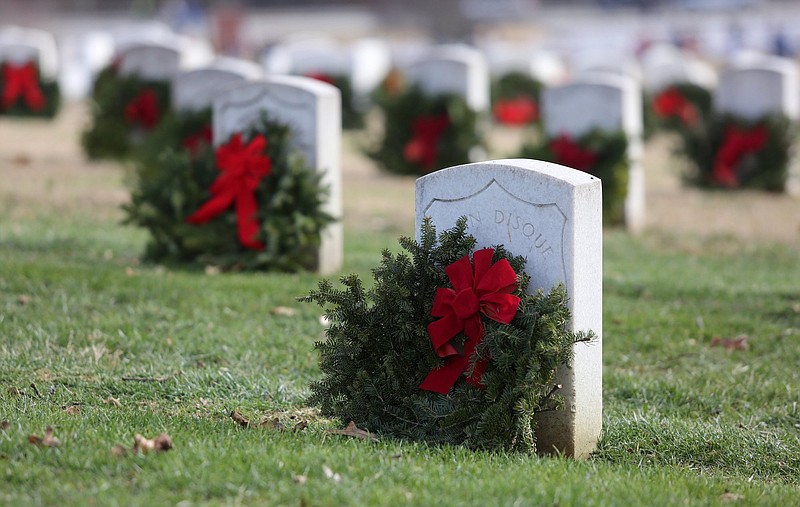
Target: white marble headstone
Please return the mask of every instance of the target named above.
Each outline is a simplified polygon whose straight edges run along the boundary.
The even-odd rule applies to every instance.
[[[262,73],[259,66],[248,61],[226,58],[216,61],[210,67],[178,72],[171,81],[172,106],[177,111],[197,111],[211,107],[214,99],[222,90],[234,84],[262,77]]]
[[[485,111],[489,108],[490,98],[489,92],[490,80],[488,66],[484,57],[478,50],[464,45],[442,45],[433,49],[429,55],[406,67],[406,76],[409,83],[418,85],[426,94],[456,94],[463,97],[469,107],[476,111]]]
[[[143,79],[158,81],[170,80],[180,69],[181,55],[178,48],[166,45],[148,44],[140,44],[129,47],[120,55],[119,72],[122,76],[136,76]]]
[[[265,111],[271,119],[286,124],[292,132],[291,144],[303,154],[307,163],[318,173],[322,174],[322,185],[329,189],[328,199],[322,209],[340,221],[342,214],[341,177],[341,98],[338,88],[314,79],[295,76],[274,76],[268,78],[234,85],[223,90],[213,103],[213,137],[215,146],[222,144],[233,134],[247,129],[260,119],[261,112]],[[343,256],[343,234],[341,222],[337,221],[324,230],[318,256],[317,270],[322,274],[332,274],[340,269]]]
[[[635,80],[624,76],[598,72],[585,74],[578,80],[563,86],[544,88],[542,95],[542,112],[544,129],[548,136],[553,137],[563,133],[575,137],[585,134],[595,128],[611,131],[624,130],[628,140],[629,174],[628,189],[625,205],[625,226],[629,231],[638,232],[644,225],[645,198],[644,185],[644,174],[641,164],[643,149],[642,133],[643,127],[641,90]]]
[[[686,83],[696,85],[711,90],[715,88],[718,80],[717,72],[711,64],[691,54],[687,54],[674,46],[669,44],[658,44],[651,48],[642,56],[641,65],[644,88],[651,92],[657,92],[673,84]]]
[[[416,228],[418,236],[424,216],[430,217],[439,232],[453,227],[460,216],[467,216],[468,232],[477,239],[477,249],[502,244],[510,253],[527,257],[526,272],[531,276],[530,293],[541,287],[546,292],[559,283],[564,283],[569,297],[569,308],[572,313],[571,330],[594,331],[598,338],[589,343],[579,343],[574,346],[573,368],[560,368],[557,379],[566,402],[564,410],[544,413],[538,417],[537,444],[540,453],[562,452],[573,457],[586,457],[594,450],[601,431],[602,418],[602,193],[600,180],[586,173],[555,164],[527,159],[510,159],[469,164],[444,169],[419,178],[416,185]]]
[[[725,70],[720,77],[719,85],[714,96],[714,108],[717,112],[734,114],[750,120],[758,119],[770,114],[782,114],[795,121],[800,115],[800,83],[797,66],[793,61],[784,58],[772,57],[758,60],[748,64],[738,65]]]
[[[58,73],[59,62],[57,46],[54,36],[47,31],[25,27],[11,26],[5,26],[0,31],[0,62],[6,61],[18,65],[33,61],[38,64],[43,80],[56,80]]]

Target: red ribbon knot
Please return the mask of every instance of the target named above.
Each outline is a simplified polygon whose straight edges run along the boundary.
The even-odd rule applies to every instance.
[[[160,117],[160,112],[158,106],[158,100],[155,91],[150,88],[145,88],[138,94],[125,106],[124,113],[124,118],[128,123],[142,126],[145,130],[151,130],[158,124]]]
[[[234,134],[228,143],[219,147],[216,152],[216,164],[221,173],[210,187],[211,198],[185,220],[189,223],[196,224],[206,223],[226,211],[232,204],[235,208],[239,241],[245,248],[263,250],[265,245],[255,239],[259,231],[255,193],[260,181],[271,172],[271,159],[264,154],[268,140],[261,134],[257,134],[246,146],[242,141],[241,133]]]
[[[410,140],[406,144],[404,148],[404,156],[407,161],[413,163],[419,163],[423,169],[429,170],[433,168],[436,162],[437,157],[438,145],[441,137],[450,126],[450,120],[447,114],[441,114],[437,115],[425,115],[417,117],[412,123],[412,135]]]
[[[662,118],[677,117],[687,126],[692,126],[696,125],[699,119],[697,110],[675,87],[669,87],[656,96],[652,103],[653,109],[656,115]]]
[[[736,187],[739,183],[736,168],[742,158],[749,153],[757,152],[762,149],[767,139],[767,130],[763,124],[751,129],[740,129],[733,125],[729,125],[726,129],[723,141],[716,154],[712,174],[712,179],[723,186]]]
[[[535,121],[538,117],[538,106],[535,100],[526,96],[521,96],[511,99],[498,100],[493,108],[493,113],[496,119],[501,123],[509,125],[524,125]]]
[[[468,369],[471,356],[484,337],[484,327],[481,315],[504,324],[509,324],[516,314],[521,298],[512,294],[517,288],[517,276],[506,258],[492,264],[494,250],[489,248],[476,251],[473,255],[473,265],[467,255],[444,269],[453,288],[437,288],[431,312],[432,316],[441,318],[430,323],[427,328],[437,355],[446,359],[444,366],[431,370],[419,388],[443,394],[447,394],[461,375]],[[482,374],[488,362],[484,359],[476,362],[474,370],[466,382],[479,388]],[[467,337],[462,354],[451,342],[462,331]]]
[[[42,110],[45,106],[45,97],[39,85],[37,68],[32,61],[21,65],[14,65],[7,62],[2,65],[2,81],[3,89],[2,104],[4,109],[10,109],[18,99],[22,98],[31,111],[37,112]]]
[[[555,158],[555,162],[562,165],[587,172],[590,172],[596,162],[597,156],[594,152],[584,148],[574,141],[572,137],[563,133],[550,141],[548,146]]]

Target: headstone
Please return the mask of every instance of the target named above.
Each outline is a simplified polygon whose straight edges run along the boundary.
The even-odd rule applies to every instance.
[[[594,450],[601,431],[602,418],[602,195],[600,180],[592,175],[552,163],[526,159],[510,159],[468,164],[444,169],[419,178],[416,185],[416,231],[420,230],[423,218],[429,216],[439,232],[453,227],[460,216],[467,216],[468,232],[477,239],[477,248],[503,245],[510,253],[527,257],[525,271],[531,276],[530,293],[540,288],[546,291],[563,282],[567,290],[572,317],[571,330],[592,330],[598,337],[589,343],[577,343],[574,347],[574,360],[571,368],[560,368],[557,377],[565,403],[564,410],[541,413],[537,420],[537,448],[544,453],[560,452],[573,457],[586,457]]]
[[[456,94],[463,97],[469,107],[478,112],[486,111],[490,104],[489,86],[490,80],[487,64],[484,57],[477,49],[464,45],[455,44],[436,46],[427,56],[408,66],[406,70],[406,75],[409,83],[418,85],[424,92],[432,95],[437,94]]]
[[[143,79],[157,81],[168,81],[180,70],[181,56],[179,49],[168,45],[150,44],[139,44],[128,47],[119,57],[119,73],[123,76],[136,76]]]
[[[328,199],[322,209],[340,221],[342,214],[341,177],[340,165],[341,151],[341,102],[339,90],[332,86],[314,79],[294,76],[274,76],[265,79],[234,85],[222,91],[213,103],[213,138],[216,146],[224,142],[233,134],[246,129],[259,120],[262,111],[266,111],[270,118],[286,124],[292,131],[291,144],[302,153],[307,163],[318,173],[322,175],[322,184],[329,189]],[[337,222],[324,229],[318,255],[317,271],[323,274],[332,274],[340,269],[343,256],[343,234],[341,222]]]
[[[718,87],[714,96],[714,108],[717,112],[734,114],[750,120],[759,119],[770,113],[782,114],[793,120],[797,120],[800,115],[800,83],[796,64],[791,60],[778,57],[766,57],[727,68],[721,75]]]
[[[641,63],[644,88],[651,92],[657,92],[675,84],[692,84],[712,91],[716,86],[718,78],[717,73],[712,65],[696,56],[685,52],[671,45],[665,44],[659,44],[651,48],[642,56]]]
[[[16,65],[23,64],[32,61],[38,63],[42,79],[49,81],[57,80],[59,63],[57,47],[54,36],[50,33],[42,30],[24,27],[12,26],[6,26],[0,29],[0,63],[7,61]]]
[[[172,105],[176,111],[197,111],[211,107],[214,100],[220,91],[231,85],[248,80],[259,79],[263,74],[259,66],[248,61],[229,58],[220,58],[207,68],[203,68],[178,72],[171,81]]]
[[[641,164],[643,153],[642,133],[643,129],[641,94],[638,84],[631,78],[620,75],[599,73],[584,74],[580,79],[568,84],[556,87],[544,88],[542,95],[542,110],[544,130],[548,136],[553,137],[563,133],[575,137],[585,134],[594,128],[610,131],[624,130],[628,140],[629,176],[627,196],[625,202],[624,220],[626,228],[632,232],[639,232],[644,226],[645,199],[644,186],[644,174]]]

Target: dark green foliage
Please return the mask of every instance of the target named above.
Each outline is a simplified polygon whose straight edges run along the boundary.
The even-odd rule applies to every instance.
[[[150,133],[127,123],[124,117],[124,110],[129,101],[145,88],[151,88],[156,93],[158,106],[162,120],[170,110],[170,91],[168,82],[143,80],[134,76],[124,77],[119,75],[113,66],[109,66],[100,73],[95,81],[91,99],[90,124],[82,135],[81,142],[86,155],[91,159],[124,159],[131,155],[134,147],[138,146]]]
[[[148,163],[153,163],[164,150],[171,149],[186,149],[184,144],[190,137],[198,135],[203,129],[212,127],[212,115],[211,108],[198,111],[176,111],[164,117],[155,128],[142,142],[131,156]]]
[[[594,129],[574,140],[578,145],[596,154],[596,160],[592,168],[587,172],[601,179],[603,194],[602,199],[603,219],[604,225],[621,225],[624,220],[624,202],[627,195],[629,164],[627,154],[628,143],[625,135],[622,131],[608,132],[598,129]],[[559,163],[549,145],[552,139],[546,139],[540,144],[526,144],[522,149],[520,157],[542,160]]]
[[[341,97],[342,129],[359,129],[364,127],[364,116],[367,104],[360,102],[358,97],[354,94],[349,76],[336,74],[338,75],[321,75],[317,78],[328,82],[339,89]]]
[[[724,141],[727,128],[733,126],[739,129],[751,129],[763,124],[767,131],[767,141],[761,149],[742,157],[736,169],[739,187],[779,192],[785,191],[789,167],[790,152],[797,132],[796,127],[788,118],[782,115],[770,115],[758,121],[750,121],[731,115],[712,115],[704,124],[697,128],[680,130],[681,146],[677,151],[688,159],[689,167],[684,176],[689,183],[706,188],[722,188],[711,178],[717,154]]]
[[[45,98],[45,105],[43,109],[39,111],[32,111],[21,97],[10,108],[6,109],[0,108],[0,116],[34,117],[41,118],[54,118],[60,108],[61,100],[61,96],[59,84],[56,80],[50,81],[42,80],[38,67],[37,68],[38,84]],[[4,86],[2,78],[2,73],[0,73],[0,96],[3,96]]]
[[[323,413],[345,422],[353,420],[361,427],[396,437],[439,443],[463,444],[471,448],[507,449],[529,453],[535,452],[535,413],[558,407],[560,399],[553,391],[555,370],[570,363],[573,342],[591,339],[591,334],[569,332],[566,327],[570,319],[564,286],[556,286],[546,295],[541,291],[527,296],[528,275],[520,275],[518,295],[522,298],[517,315],[509,326],[485,319],[485,339],[477,349],[476,356],[491,358],[481,380],[486,389],[478,389],[467,384],[462,376],[447,396],[422,390],[418,386],[430,371],[443,362],[434,352],[426,327],[433,319],[430,314],[436,287],[450,287],[444,268],[473,250],[476,240],[466,233],[466,220],[461,218],[453,229],[442,233],[437,242],[436,231],[428,220],[423,224],[421,243],[403,237],[399,243],[409,253],[394,255],[384,250],[381,265],[373,270],[374,288],[366,290],[357,275],[342,277],[343,289],[335,289],[327,279],[302,300],[326,307],[326,315],[332,323],[327,332],[327,340],[316,344],[321,356],[320,365],[325,377],[311,385],[310,403],[320,406]],[[496,247],[494,262],[506,257],[516,272],[521,274],[525,259],[512,257],[501,247]]]
[[[417,175],[428,173],[439,169],[470,162],[470,151],[484,146],[484,136],[479,125],[479,114],[471,110],[462,98],[454,94],[431,96],[425,94],[417,87],[412,87],[396,94],[383,93],[376,96],[384,113],[384,127],[383,138],[377,148],[369,153],[372,158],[388,171],[395,173]],[[412,125],[414,120],[422,116],[442,115],[447,114],[451,124],[439,139],[434,167],[427,168],[418,163],[407,160],[405,156],[406,145],[413,138]]]
[[[712,100],[711,92],[707,89],[695,84],[685,82],[673,84],[655,94],[645,94],[643,98],[644,110],[644,134],[645,140],[660,130],[679,132],[692,126],[687,124],[676,116],[660,117],[654,112],[653,101],[666,89],[674,89],[694,107],[697,115],[697,121],[702,123],[711,114]]]
[[[263,251],[243,248],[237,236],[237,220],[233,207],[208,223],[200,225],[187,224],[185,220],[210,198],[209,188],[220,173],[216,165],[215,152],[211,147],[205,147],[193,157],[183,148],[167,148],[155,157],[137,161],[130,204],[125,206],[127,222],[147,228],[151,235],[145,256],[147,260],[171,263],[194,262],[219,266],[226,269],[291,271],[314,268],[316,263],[316,248],[319,244],[322,229],[334,220],[320,209],[328,191],[322,187],[320,175],[307,167],[303,158],[289,148],[290,129],[271,121],[264,115],[260,123],[245,134],[245,140],[257,133],[264,133],[268,142],[266,153],[272,161],[270,174],[263,178],[256,192],[260,230],[259,240],[266,244]]]

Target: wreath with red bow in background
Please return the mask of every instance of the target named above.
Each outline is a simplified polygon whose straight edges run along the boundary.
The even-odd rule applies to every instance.
[[[568,331],[570,317],[564,285],[528,294],[529,277],[523,271],[525,259],[511,255],[501,246],[476,250],[476,239],[466,233],[466,218],[460,219],[452,229],[438,235],[428,218],[423,223],[420,243],[406,237],[399,240],[405,252],[394,255],[385,250],[381,264],[373,270],[374,286],[367,290],[356,274],[340,278],[344,288],[338,290],[326,279],[302,301],[319,303],[330,323],[326,340],[316,344],[324,377],[311,385],[310,403],[319,406],[323,414],[387,436],[467,446],[471,448],[498,449],[535,453],[536,414],[563,406],[555,380],[557,369],[569,367],[574,342],[591,340],[594,334]]]
[[[150,149],[135,159],[130,204],[125,205],[126,222],[143,227],[151,233],[144,259],[154,262],[210,265],[226,270],[265,270],[292,271],[314,268],[322,230],[335,219],[321,209],[328,191],[321,183],[321,178],[289,144],[291,132],[287,126],[273,121],[265,113],[253,128],[236,134],[216,148],[203,140],[191,148],[176,143],[162,150]]]
[[[147,80],[134,76],[121,76],[113,64],[104,69],[95,80],[91,96],[90,123],[84,131],[81,140],[86,155],[91,159],[126,159],[134,153],[133,148],[140,146],[144,141],[170,113],[171,105],[169,81]]]
[[[20,64],[6,61],[0,64],[0,115],[7,116],[34,117],[53,118],[58,111],[61,99],[59,84],[55,81],[43,80],[38,65],[32,61]]]
[[[416,175],[426,174],[443,168],[470,162],[473,152],[484,148],[484,135],[479,122],[479,114],[468,107],[464,99],[454,94],[427,95],[417,86],[407,88],[397,73],[392,73],[384,82],[382,90],[374,95],[376,103],[383,110],[384,124],[382,139],[375,142],[376,147],[368,149],[368,155],[386,170],[394,173]]]
[[[521,150],[520,157],[549,161],[589,173],[601,179],[603,192],[602,198],[603,222],[607,225],[618,225],[624,223],[624,204],[627,194],[629,164],[627,152],[628,144],[626,135],[621,131],[611,132],[600,129],[594,129],[578,137],[561,134],[551,138],[545,138],[542,142],[526,144]]]
[[[680,132],[697,128],[707,121],[708,117],[711,113],[712,96],[709,90],[698,85],[687,83],[675,83],[664,88],[655,93],[644,95],[644,137],[648,138],[659,131]]]
[[[540,124],[539,100],[542,87],[541,83],[525,73],[516,71],[504,74],[495,80],[492,85],[492,113],[495,121],[503,125],[518,127],[529,125],[536,125]]]

